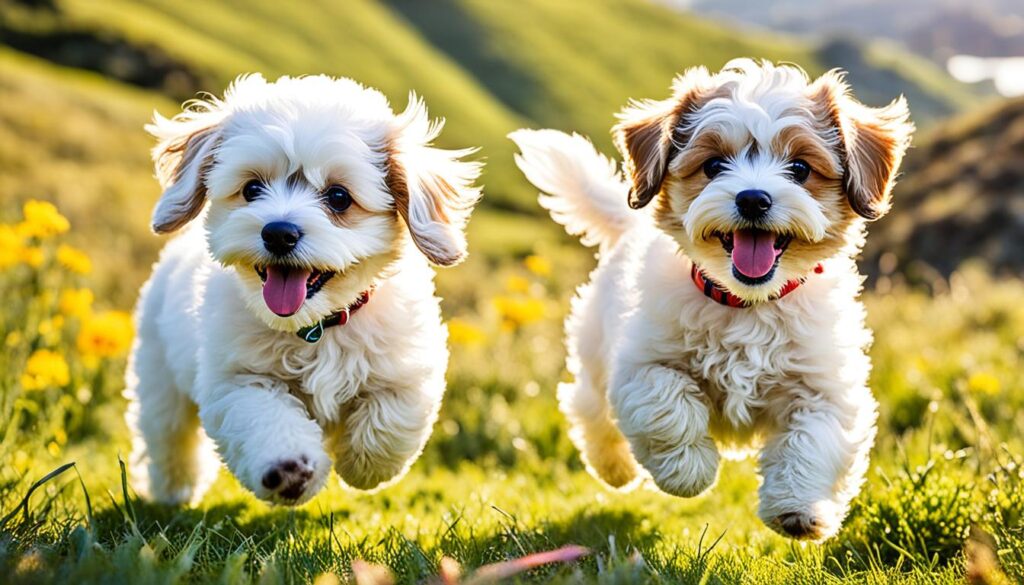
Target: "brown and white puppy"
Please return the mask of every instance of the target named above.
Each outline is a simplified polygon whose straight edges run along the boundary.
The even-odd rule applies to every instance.
[[[861,486],[875,432],[876,403],[867,386],[870,363],[865,352],[871,338],[858,297],[862,280],[853,261],[864,241],[865,224],[888,211],[894,178],[913,131],[903,97],[882,108],[868,108],[852,98],[840,72],[831,72],[813,81],[798,67],[736,59],[715,75],[700,67],[676,78],[670,99],[636,102],[624,109],[612,134],[624,158],[623,175],[583,137],[548,130],[515,132],[511,137],[523,151],[516,161],[529,179],[546,194],[540,202],[567,231],[600,248],[600,265],[580,290],[567,323],[568,368],[576,379],[559,387],[560,405],[572,424],[571,435],[592,473],[613,487],[629,487],[648,476],[666,493],[689,498],[714,484],[722,451],[760,447],[760,517],[773,529],[796,538],[822,539],[836,533]]]

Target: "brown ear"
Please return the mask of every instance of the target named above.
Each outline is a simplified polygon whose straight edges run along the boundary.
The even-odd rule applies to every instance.
[[[396,117],[395,135],[390,146],[386,181],[397,211],[405,223],[416,246],[433,264],[440,266],[450,266],[461,262],[467,254],[464,228],[470,214],[480,195],[480,190],[473,185],[481,169],[481,163],[461,161],[462,157],[472,153],[474,149],[452,151],[430,147],[430,142],[440,133],[442,122],[429,123],[424,103],[412,94],[408,108]]]
[[[157,179],[164,190],[154,210],[152,218],[152,229],[159,234],[174,232],[196,217],[202,209],[206,200],[205,174],[212,162],[215,147],[219,140],[219,124],[222,117],[215,111],[201,109],[185,111],[170,120],[156,114],[152,123],[145,128],[160,140],[152,152]]]
[[[628,202],[631,208],[638,209],[644,207],[659,193],[664,182],[670,162],[681,146],[679,142],[683,138],[676,133],[685,115],[697,109],[697,99],[707,87],[710,77],[705,68],[693,68],[677,78],[673,84],[673,96],[665,100],[633,102],[618,114],[619,122],[612,130],[614,141],[624,159],[624,169],[631,183]]]
[[[888,212],[891,204],[891,192],[901,161],[910,144],[914,126],[909,120],[909,111],[905,100],[902,96],[885,107],[871,108],[858,104],[843,108],[846,115],[843,134],[846,147],[847,163],[845,185],[850,205],[858,214],[869,220],[876,220]]]
[[[851,208],[859,215],[869,220],[876,220],[888,212],[891,204],[891,193],[900,164],[909,145],[915,128],[910,120],[907,101],[901,96],[886,106],[879,108],[866,107],[851,97],[847,85],[838,72],[829,72],[812,85],[812,100],[823,106],[822,115],[831,118],[831,123],[838,128],[844,154],[844,185]]]

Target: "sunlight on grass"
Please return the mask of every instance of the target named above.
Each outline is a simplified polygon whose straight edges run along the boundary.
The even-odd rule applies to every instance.
[[[259,503],[225,471],[198,508],[190,510],[145,504],[123,484],[119,456],[128,451],[121,377],[132,330],[126,313],[96,300],[82,256],[61,260],[59,251],[75,228],[54,205],[32,200],[0,226],[11,250],[38,249],[42,261],[13,253],[0,270],[0,291],[13,304],[2,314],[5,351],[0,357],[3,426],[0,468],[0,568],[16,583],[64,576],[78,582],[106,576],[273,582],[358,577],[361,568],[407,583],[456,569],[469,580],[490,573],[482,566],[527,557],[499,569],[524,568],[540,553],[572,544],[592,551],[573,563],[531,567],[527,575],[538,580],[622,582],[671,581],[819,582],[839,577],[854,581],[959,582],[965,571],[964,543],[979,529],[970,559],[982,559],[990,548],[1003,567],[971,560],[970,570],[1024,577],[1024,546],[1017,527],[1024,516],[1024,480],[1019,433],[1024,396],[1018,361],[1024,342],[1024,284],[990,279],[981,266],[967,266],[951,279],[948,293],[932,297],[906,289],[866,298],[875,332],[873,387],[882,405],[881,430],[868,483],[840,536],[822,545],[796,545],[776,536],[756,520],[756,478],[754,462],[724,463],[717,486],[707,495],[686,501],[643,489],[627,495],[607,491],[585,473],[567,439],[552,393],[562,374],[561,318],[574,288],[594,262],[576,248],[543,239],[517,257],[479,257],[440,280],[454,346],[449,393],[428,449],[407,478],[392,488],[371,495],[346,492],[335,482],[309,505],[293,511]],[[32,492],[32,484],[60,469]]]

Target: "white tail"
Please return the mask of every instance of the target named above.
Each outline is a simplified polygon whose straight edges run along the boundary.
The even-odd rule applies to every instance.
[[[611,247],[635,220],[637,213],[628,207],[628,186],[618,171],[615,162],[596,151],[589,140],[575,133],[571,135],[553,130],[529,130],[523,129],[508,134],[522,152],[515,156],[515,161],[530,182],[542,191],[539,201],[541,206],[548,210],[555,221],[564,226],[569,234],[579,236],[585,246],[598,246],[603,251]]]

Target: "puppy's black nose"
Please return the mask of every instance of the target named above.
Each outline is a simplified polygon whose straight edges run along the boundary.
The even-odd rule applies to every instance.
[[[745,190],[738,193],[736,197],[736,205],[741,216],[748,220],[757,220],[765,215],[772,205],[772,200],[769,194],[762,190]]]
[[[302,234],[298,226],[289,222],[279,221],[266,224],[262,230],[261,235],[266,249],[274,255],[281,256],[288,254],[293,250],[300,239]]]

